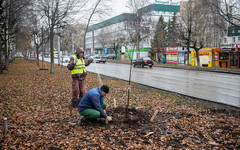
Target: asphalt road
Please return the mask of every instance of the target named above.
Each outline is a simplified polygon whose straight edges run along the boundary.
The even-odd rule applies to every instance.
[[[176,69],[155,67],[152,68],[146,67],[143,68],[137,67],[132,69],[132,81],[138,83],[161,89],[162,89],[194,97],[208,100],[221,103],[228,104],[228,105],[240,107],[240,76],[231,74],[201,71]],[[104,75],[118,78],[122,79],[127,80],[129,79],[130,65],[126,64],[115,63],[97,64],[91,64],[88,68],[87,66],[87,71],[97,73]]]
[[[137,67],[136,68],[132,67],[132,77],[131,81],[142,84],[157,88],[182,94],[194,97],[207,100],[221,103],[233,106],[240,107],[240,77],[239,75],[223,73],[202,71],[177,69],[156,67],[152,68],[146,67],[143,68]],[[125,80],[129,80],[130,64],[112,63],[106,62],[105,64],[101,63],[93,63],[87,67],[87,71],[117,78]]]

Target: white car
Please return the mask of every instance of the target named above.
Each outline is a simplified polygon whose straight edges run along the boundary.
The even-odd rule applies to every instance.
[[[68,63],[70,61],[70,57],[68,56],[62,56],[61,58],[61,62],[66,63]]]
[[[102,62],[105,63],[106,61],[106,57],[104,56],[96,55],[93,57],[94,61],[94,62],[98,63]]]

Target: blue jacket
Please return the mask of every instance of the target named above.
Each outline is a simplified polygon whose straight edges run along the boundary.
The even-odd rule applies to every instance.
[[[99,114],[105,118],[107,117],[106,113],[103,110],[101,106],[102,105],[104,96],[102,95],[100,87],[92,89],[85,94],[81,100],[78,106],[78,108],[79,112],[80,112],[86,109],[95,109],[101,113]]]

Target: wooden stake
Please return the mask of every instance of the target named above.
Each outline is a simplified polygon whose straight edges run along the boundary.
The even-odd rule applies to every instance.
[[[150,120],[152,123],[153,121],[156,116],[158,112],[158,110],[155,110],[154,114],[153,115]]]
[[[116,99],[114,97],[114,108],[116,108]]]

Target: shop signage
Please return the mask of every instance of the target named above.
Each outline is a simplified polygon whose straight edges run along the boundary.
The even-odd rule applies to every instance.
[[[178,47],[168,47],[168,51],[177,51],[178,49]]]
[[[30,58],[35,58],[35,52],[34,51],[30,51]]]
[[[209,55],[209,53],[199,53],[199,55]],[[196,53],[193,54],[196,55]]]
[[[236,48],[240,48],[240,44],[236,44]]]
[[[221,47],[235,47],[235,44],[220,44]]]
[[[235,48],[223,48],[222,51],[235,51]]]
[[[212,52],[218,52],[222,51],[222,49],[212,49]]]
[[[166,50],[166,48],[165,47],[161,47],[160,50],[161,52],[165,52]]]

